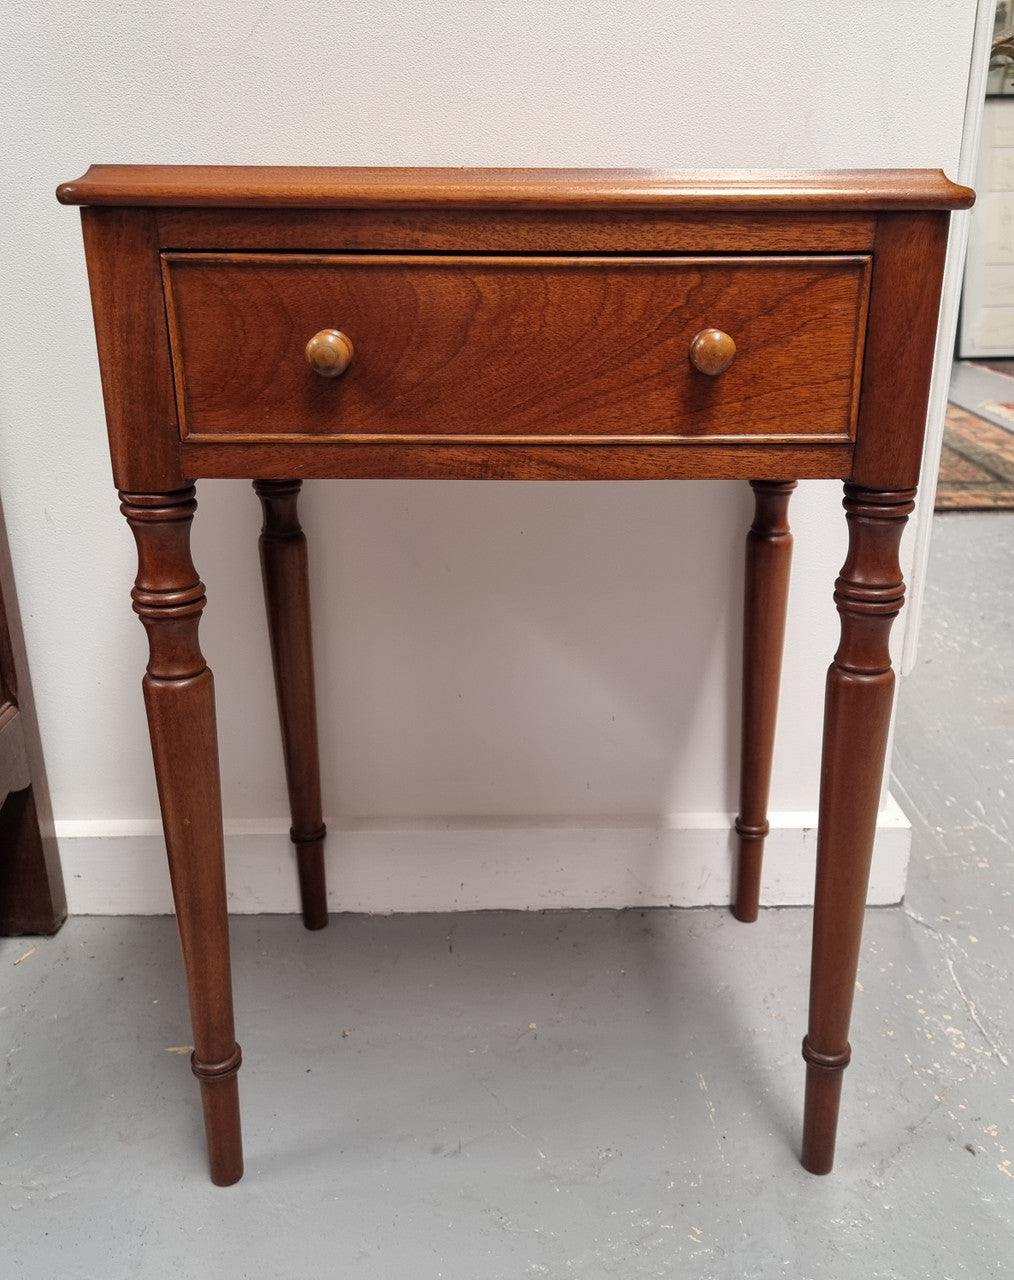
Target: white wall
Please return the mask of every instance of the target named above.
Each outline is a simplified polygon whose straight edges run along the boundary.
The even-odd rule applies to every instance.
[[[604,0],[347,2],[334,12],[303,0],[283,5],[8,1],[0,42],[7,97],[0,251],[0,473],[72,909],[155,908],[166,900],[152,823],[156,808],[138,685],[144,662],[143,634],[128,608],[134,549],[111,488],[77,214],[54,203],[53,188],[94,161],[154,162],[796,167],[957,166],[976,4],[866,1],[828,6],[785,0],[742,5],[650,0],[625,8]],[[745,485],[342,482],[308,485],[303,509],[313,556],[326,803],[338,902],[364,907],[590,901],[721,900],[728,886],[727,813],[735,809],[735,715],[741,546],[751,507]],[[258,504],[246,484],[206,481],[195,535],[197,564],[209,588],[204,645],[218,680],[225,805],[234,830],[232,873],[238,907],[285,909],[293,900],[285,840],[262,838],[287,826],[256,561]],[[773,895],[799,899],[809,881],[807,815],[815,807],[822,681],[838,633],[829,591],[845,545],[834,485],[809,483],[794,501],[797,554],[772,809],[786,832]],[[896,898],[904,851],[884,872]]]

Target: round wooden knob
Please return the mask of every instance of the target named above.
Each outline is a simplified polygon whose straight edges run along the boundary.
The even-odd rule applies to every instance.
[[[709,328],[698,333],[690,343],[689,357],[693,365],[701,372],[710,376],[716,376],[726,371],[732,364],[736,354],[736,345],[731,336],[719,329]]]
[[[307,362],[316,373],[322,376],[332,378],[340,376],[350,365],[354,352],[353,344],[347,335],[335,329],[325,329],[315,334],[306,345],[305,352]]]

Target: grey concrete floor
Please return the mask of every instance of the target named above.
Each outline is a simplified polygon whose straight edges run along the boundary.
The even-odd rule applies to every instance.
[[[0,1113],[0,1275],[6,1280],[143,1277],[351,1277],[364,1280],[517,1280],[524,1277],[651,1277],[948,1280],[1009,1275],[1014,1267],[1011,804],[1014,514],[939,517],[920,666],[904,688],[896,756],[897,783],[915,823],[915,854],[905,906],[869,911],[836,1171],[815,1179],[797,1165],[810,913],[778,909],[743,927],[722,910],[336,917],[326,932],[308,935],[292,917],[236,918],[232,924],[247,1155],[247,1177],[234,1188],[214,1189],[206,1180],[197,1096],[184,1051],[190,1035],[171,919],[72,919],[55,939],[0,939],[4,1083]]]

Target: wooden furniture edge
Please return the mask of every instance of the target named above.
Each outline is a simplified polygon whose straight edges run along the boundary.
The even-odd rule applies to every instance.
[[[17,723],[27,758],[29,786],[0,798],[0,936],[56,933],[67,916],[67,903],[41,741],[2,506],[0,500],[0,626],[5,626],[5,636],[0,638],[0,660],[6,668],[0,686],[0,705],[8,694],[13,695],[7,709],[16,708]]]
[[[846,170],[748,170],[559,169],[106,165],[92,165],[82,177],[57,187],[57,200],[68,205],[117,205],[159,207],[428,208],[606,208],[616,210],[663,208],[677,210],[804,211],[969,208],[975,193],[951,181],[938,169]]]

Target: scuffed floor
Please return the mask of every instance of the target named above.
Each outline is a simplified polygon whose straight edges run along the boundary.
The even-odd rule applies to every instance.
[[[306,934],[294,918],[236,918],[233,931],[247,1152],[246,1180],[222,1191],[207,1184],[174,927],[169,919],[73,919],[54,940],[0,939],[4,1073],[0,1183],[3,1276],[16,1280],[89,1277],[354,1277],[358,1280],[517,1280],[524,1277],[645,1277],[940,1280],[1008,1276],[1014,1257],[1014,1201],[1011,764],[1014,753],[1014,515],[956,515],[939,519],[919,668],[903,689],[896,755],[897,793],[915,822],[915,852],[906,904],[868,914],[836,1173],[817,1180],[797,1165],[810,913],[772,910],[747,927],[720,910],[335,918],[323,934]]]

